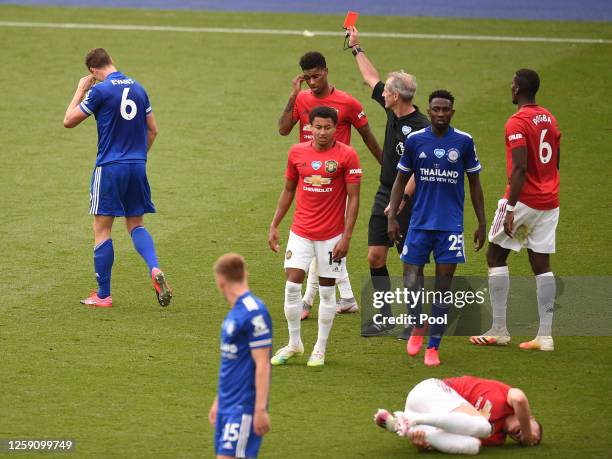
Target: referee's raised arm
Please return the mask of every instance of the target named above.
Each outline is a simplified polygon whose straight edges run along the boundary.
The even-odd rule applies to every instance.
[[[363,50],[360,46],[358,32],[354,26],[347,29],[349,36],[349,46],[352,50],[352,54],[354,55],[360,71],[365,82],[373,89],[380,80],[381,82],[378,72],[370,61],[366,56]]]

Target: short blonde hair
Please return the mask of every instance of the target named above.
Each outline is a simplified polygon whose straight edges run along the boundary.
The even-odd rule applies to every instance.
[[[241,282],[245,280],[246,274],[246,263],[244,258],[240,255],[236,253],[227,253],[218,258],[213,267],[215,273],[230,282]]]
[[[387,90],[394,93],[398,93],[403,100],[410,103],[413,99],[417,89],[416,77],[401,70],[400,71],[390,72],[388,75],[387,86]]]

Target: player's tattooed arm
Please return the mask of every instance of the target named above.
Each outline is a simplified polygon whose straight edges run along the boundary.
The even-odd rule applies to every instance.
[[[382,165],[382,150],[368,123],[366,125],[358,129],[358,131],[362,138],[364,143],[380,165]]]
[[[284,217],[291,206],[297,189],[297,180],[286,179],[284,188],[280,196],[274,216],[269,229],[268,242],[270,247],[274,252],[278,252],[280,248],[280,240],[278,228]]]
[[[523,146],[512,149],[512,167],[510,179],[510,189],[507,204],[513,206],[516,204],[523,188],[526,179],[527,167],[527,148],[524,146]],[[504,223],[504,232],[511,238],[514,230],[513,225],[514,215],[514,211],[507,211]]]
[[[396,242],[400,241],[401,237],[399,224],[396,217],[399,206],[403,198],[404,191],[409,180],[413,173],[408,174],[398,171],[397,175],[392,188],[390,202],[389,201],[387,220],[388,218],[388,236],[391,241]]]
[[[482,248],[485,242],[486,225],[485,210],[484,196],[479,178],[479,174],[475,173],[471,174],[467,174],[469,183],[471,200],[478,222],[478,226],[474,234],[475,251],[478,251]]]
[[[292,91],[286,106],[278,122],[279,133],[284,136],[288,135],[297,121],[293,119],[293,112],[296,99],[301,89],[302,82],[304,81],[304,76],[301,74],[295,77],[292,81]]]

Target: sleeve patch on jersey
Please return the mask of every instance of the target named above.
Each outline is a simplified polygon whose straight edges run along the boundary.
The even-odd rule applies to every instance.
[[[366,116],[364,111],[362,111],[357,115],[358,119],[360,119]]]
[[[146,113],[150,113],[152,111],[152,107],[150,105],[145,111]]]
[[[263,335],[269,334],[270,332],[269,328],[262,314],[260,314],[251,319],[251,323],[254,327],[252,335],[256,337]]]
[[[249,312],[258,310],[259,308],[258,304],[257,303],[253,297],[249,296],[246,296],[242,301],[246,308]]]
[[[465,170],[469,173],[478,171],[483,167],[480,164],[478,166],[471,168]]]
[[[362,174],[362,169],[360,168],[356,168],[354,169],[350,169],[349,172],[350,175],[358,174]]]
[[[514,133],[516,134],[512,134],[508,137],[508,141],[512,142],[513,141],[519,140],[523,138],[523,135],[520,133]]]
[[[273,339],[270,338],[266,339],[254,341],[249,342],[249,344],[250,348],[254,348],[266,346],[271,346],[272,342],[272,340]]]

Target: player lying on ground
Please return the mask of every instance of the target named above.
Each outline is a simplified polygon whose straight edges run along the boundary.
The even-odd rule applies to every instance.
[[[326,106],[337,110],[338,120],[334,138],[347,145],[351,145],[351,127],[355,128],[359,133],[363,141],[377,161],[381,162],[381,149],[371,130],[361,103],[351,95],[331,85],[328,80],[328,70],[325,58],[321,53],[313,51],[305,54],[300,58],[299,64],[303,73],[296,76],[292,82],[292,89],[290,97],[278,123],[279,133],[285,136],[291,132],[295,124],[299,121],[299,142],[308,142],[313,140],[312,128],[309,118],[309,114],[312,109],[319,106]],[[358,312],[358,307],[350,282],[347,270],[345,277],[337,279],[336,284],[341,297],[337,307],[337,313]],[[319,286],[316,260],[314,258],[308,270],[307,286],[302,301],[302,320],[308,318]],[[309,89],[302,90],[301,85],[305,82]]]
[[[209,422],[215,426],[215,448],[218,459],[257,457],[263,436],[269,431],[268,400],[270,381],[270,351],[272,343],[272,328],[271,319],[264,303],[250,292],[248,284],[248,275],[243,257],[234,253],[229,253],[219,257],[214,266],[215,280],[218,289],[226,299],[231,308],[223,321],[221,335],[221,363],[219,373],[218,394],[209,410]]]
[[[282,365],[295,355],[302,354],[304,349],[300,334],[301,296],[302,283],[312,259],[317,258],[320,288],[320,299],[317,340],[307,366],[324,366],[326,346],[336,312],[335,282],[346,275],[346,258],[357,217],[359,205],[359,191],[362,172],[357,153],[353,148],[334,139],[338,116],[337,111],[329,107],[318,107],[309,112],[314,141],[293,145],[289,152],[284,186],[269,230],[268,241],[270,248],[277,253],[280,247],[279,225],[290,208],[295,196],[296,207],[285,254],[284,265],[286,276],[284,312],[288,323],[289,343],[278,351],[272,359],[272,365]]]
[[[531,414],[528,400],[522,390],[511,387],[499,381],[466,376],[441,380],[433,378],[425,380],[416,385],[408,394],[404,411],[397,411],[392,415],[386,410],[380,408],[373,418],[377,425],[401,436],[409,438],[418,449],[434,449],[445,453],[464,454],[478,454],[481,445],[488,446],[504,445],[507,436],[525,446],[538,445],[542,439],[542,427]]]
[[[506,325],[506,312],[510,281],[507,259],[511,249],[517,253],[525,246],[535,278],[540,323],[536,339],[519,344],[521,349],[550,351],[554,350],[552,330],[556,285],[550,262],[550,254],[555,252],[555,237],[559,216],[559,181],[560,133],[556,119],[547,109],[536,104],[536,96],[540,83],[539,75],[532,69],[519,69],[514,75],[511,86],[512,102],[518,106],[518,111],[510,117],[505,126],[507,174],[508,178],[505,195],[499,202],[489,234],[489,244],[487,255],[489,270],[489,288],[493,319],[491,329],[480,336],[471,336],[471,343],[478,345],[509,344],[510,335]]]
[[[115,217],[125,217],[126,228],[131,236],[135,248],[147,264],[159,304],[164,307],[169,305],[172,298],[172,291],[160,269],[153,240],[150,234],[144,226],[143,214],[155,212],[146,172],[147,155],[157,135],[157,124],[146,92],[140,84],[117,70],[109,54],[102,48],[97,48],[87,54],[85,64],[91,74],[80,79],[77,89],[65,113],[64,124],[65,128],[73,128],[93,114],[96,119],[99,140],[95,167],[92,175],[90,197],[90,213],[93,217],[93,227],[95,240],[94,253],[94,265],[98,289],[80,303],[96,307],[112,307],[111,276],[114,259],[114,251],[111,233]]]

